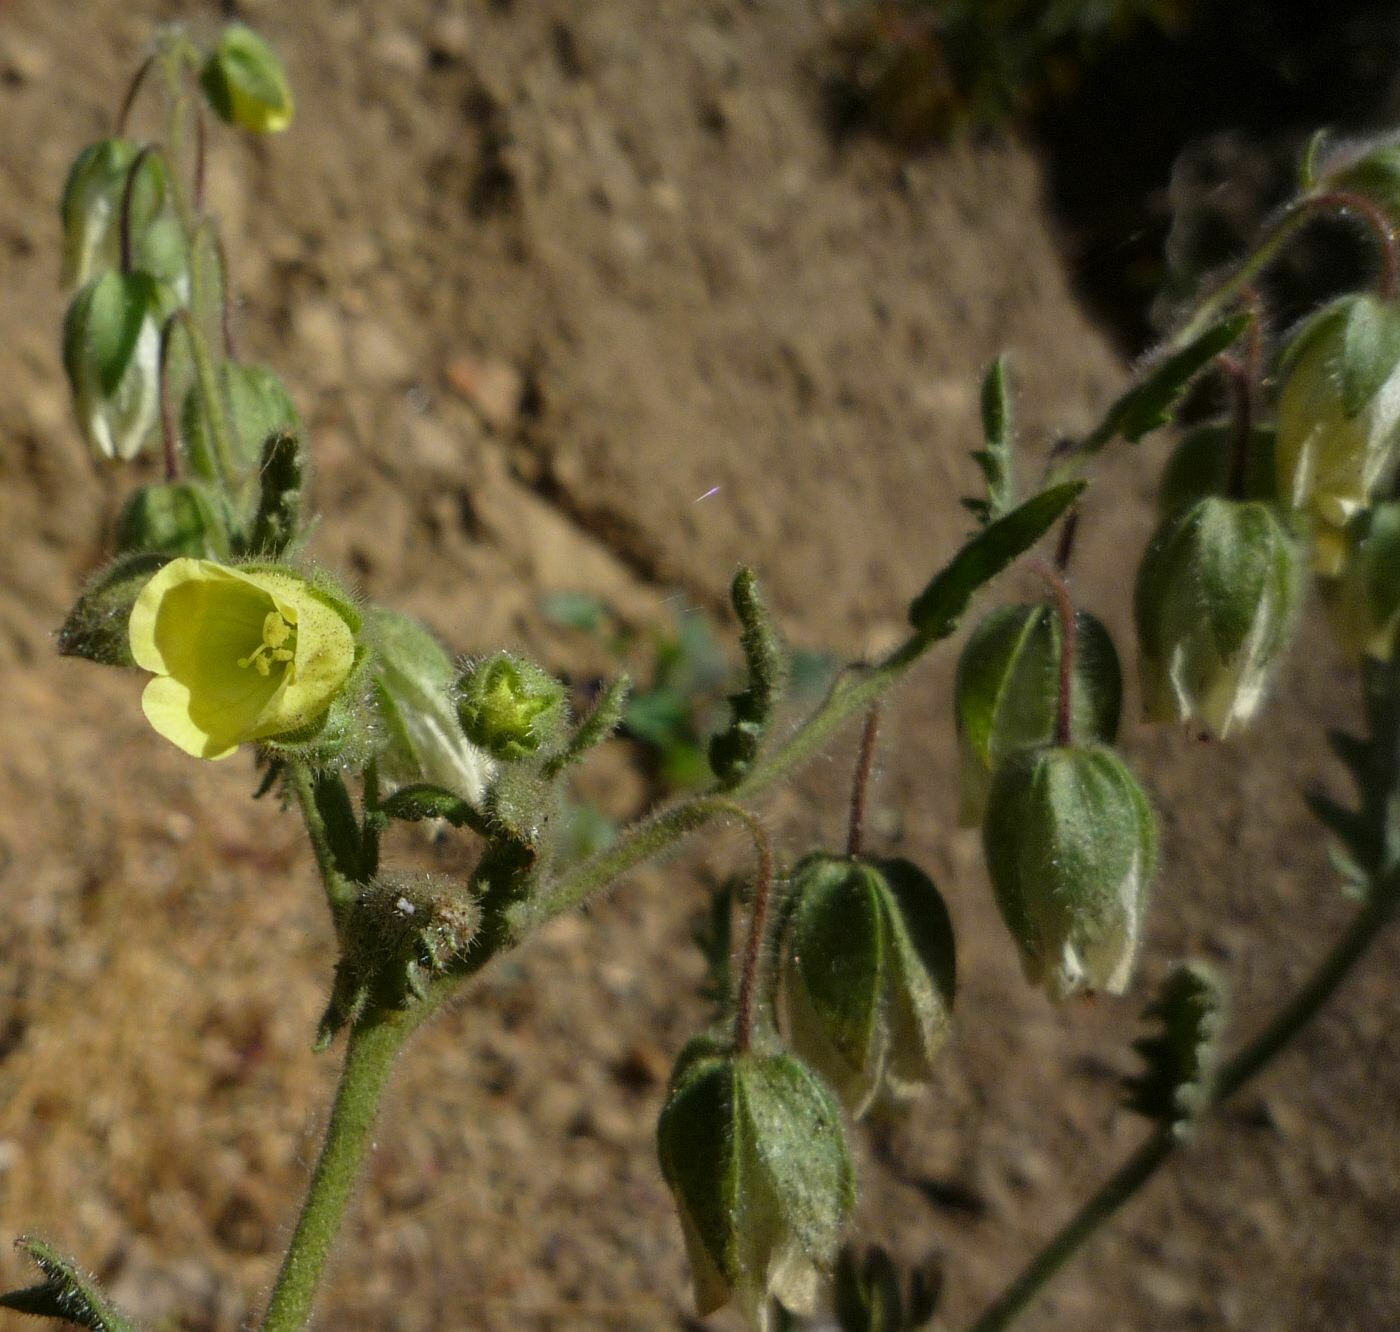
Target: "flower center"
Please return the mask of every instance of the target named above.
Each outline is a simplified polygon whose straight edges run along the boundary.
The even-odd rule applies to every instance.
[[[272,663],[288,663],[294,661],[296,642],[296,629],[279,611],[274,609],[265,616],[262,628],[262,643],[253,653],[238,660],[238,666],[245,669],[251,665],[264,677],[270,675]]]

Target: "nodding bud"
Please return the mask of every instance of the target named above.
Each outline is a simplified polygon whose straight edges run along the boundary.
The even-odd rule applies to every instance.
[[[860,1117],[883,1092],[897,1098],[914,1092],[931,1078],[933,1062],[949,1033],[955,986],[954,936],[947,910],[932,880],[905,860],[863,861],[816,852],[802,859],[793,874],[779,948],[785,1025],[792,1049],[828,1081],[853,1116]]]
[[[128,186],[128,177],[141,149],[133,140],[114,138],[92,143],[79,154],[69,171],[61,202],[63,245],[61,283],[65,292],[75,291],[103,270],[119,268],[120,260],[121,213]],[[136,179],[131,184],[128,223],[133,245],[140,248],[141,240],[162,209],[167,185],[164,164],[159,155],[151,154],[143,159]]]
[[[450,657],[428,630],[407,616],[376,608],[368,612],[367,629],[375,650],[372,673],[385,741],[380,757],[381,774],[393,784],[427,782],[458,794],[474,807],[480,808],[496,765],[489,755],[471,743],[457,724],[451,697],[455,670]]]
[[[568,716],[565,686],[539,665],[504,651],[466,665],[456,685],[459,724],[469,741],[500,761],[512,762],[550,753],[564,742]]]
[[[1215,423],[1198,427],[1185,434],[1176,445],[1163,470],[1158,491],[1158,512],[1165,518],[1207,497],[1225,497],[1265,501],[1274,500],[1276,493],[1275,432],[1272,426],[1256,426],[1251,430],[1243,460],[1243,474],[1238,479],[1240,493],[1234,495],[1236,459],[1240,438],[1235,424]]]
[[[160,357],[159,300],[156,282],[147,274],[107,270],[91,280],[77,293],[66,314],[63,337],[63,357],[80,427],[90,447],[101,457],[128,460],[136,456],[154,435],[159,413],[159,365]]]
[[[1315,566],[1320,573],[1336,574],[1343,556],[1341,529],[1387,485],[1395,470],[1400,429],[1400,304],[1367,295],[1352,295],[1335,302],[1303,326],[1283,354],[1280,369],[1282,381],[1278,405],[1276,454],[1278,494],[1291,508],[1307,510],[1316,518]]]
[[[1136,583],[1134,608],[1140,648],[1140,668],[1146,716],[1153,721],[1198,721],[1222,738],[1255,715],[1264,698],[1269,678],[1291,637],[1301,585],[1299,547],[1270,504],[1210,498],[1166,519],[1143,556]]]
[[[287,128],[293,116],[293,101],[283,68],[276,54],[266,42],[245,25],[232,24],[223,31],[215,48],[206,61],[200,75],[201,86],[213,111],[228,123],[255,133],[277,133]]]
[[[960,824],[973,827],[981,821],[995,769],[1006,756],[1022,748],[1049,743],[1055,738],[1062,639],[1061,620],[1052,605],[1009,605],[993,611],[972,632],[959,659],[954,688],[955,717],[960,751]],[[1118,657],[1106,627],[1092,615],[1076,611],[1071,684],[1071,728],[1076,740],[1110,743],[1116,738],[1121,710],[1122,682]]]
[[[983,828],[984,851],[998,906],[1017,946],[1027,979],[1059,1000],[1084,992],[1123,993],[1131,979],[1156,859],[1156,823],[1143,791],[1122,760],[1108,747],[1097,745],[1038,748],[1020,751],[1003,762],[993,784]]]
[[[774,1296],[794,1312],[811,1312],[821,1287],[835,1262],[841,1233],[854,1202],[854,1175],[837,1104],[821,1081],[800,1060],[782,1054],[738,1053],[707,1038],[697,1038],[686,1047],[677,1063],[656,1132],[662,1173],[675,1198],[690,1262],[698,1311],[703,1316],[733,1301],[756,1328],[767,1327],[767,1304]]]
[[[1368,655],[1384,663],[1393,659],[1400,622],[1400,502],[1392,501],[1379,504],[1353,522],[1347,530],[1345,559],[1336,578],[1321,580],[1322,596],[1333,632],[1343,649],[1354,656]]]

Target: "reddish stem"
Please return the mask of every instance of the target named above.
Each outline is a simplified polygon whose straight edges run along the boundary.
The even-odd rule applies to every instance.
[[[853,779],[848,827],[847,854],[853,858],[859,856],[863,848],[867,791],[872,770],[880,716],[879,704],[874,704],[867,713]]]
[[[115,125],[115,133],[117,137],[124,137],[129,117],[136,98],[156,60],[156,56],[152,54],[146,58],[136,71],[128,85],[117,115]]]
[[[154,150],[153,145],[145,145],[137,153],[129,169],[124,184],[119,215],[119,237],[120,271],[125,274],[131,272],[132,257],[131,215],[133,206],[135,183],[146,160]]]
[[[1390,220],[1384,209],[1364,195],[1345,190],[1328,190],[1306,198],[1301,202],[1309,209],[1348,212],[1360,218],[1369,228],[1378,242],[1381,261],[1380,294],[1383,299],[1390,300],[1396,295],[1397,278],[1400,274],[1400,254]]]
[[[770,844],[762,825],[756,817],[740,806],[726,801],[723,805],[726,811],[746,824],[753,839],[756,856],[756,865],[748,935],[737,994],[733,1045],[738,1053],[746,1053],[751,1045],[755,998],[762,961],[773,878],[773,864]]]

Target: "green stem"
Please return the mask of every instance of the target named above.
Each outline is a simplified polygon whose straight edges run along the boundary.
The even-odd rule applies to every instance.
[[[1239,1090],[1278,1055],[1326,1004],[1395,913],[1400,897],[1400,873],[1397,869],[1381,882],[1309,979],[1250,1043],[1218,1071],[1207,1110],[1215,1108]],[[967,1332],[999,1332],[1008,1327],[1092,1235],[1158,1171],[1182,1142],[1167,1127],[1156,1129],[1027,1265],[1021,1273],[970,1328]]]
[[[322,1150],[310,1180],[308,1192],[262,1323],[262,1332],[299,1332],[309,1321],[317,1291],[346,1208],[372,1140],[380,1101],[396,1056],[409,1035],[437,1006],[430,1000],[403,1012],[381,1015],[351,1030],[343,1067]]]
[[[611,847],[579,865],[544,889],[537,897],[512,909],[509,924],[515,938],[583,903],[629,869],[661,853],[717,816],[733,812],[738,801],[752,801],[822,749],[834,732],[894,686],[936,640],[917,633],[877,665],[853,669],[834,684],[826,700],[786,742],[758,761],[744,780],[722,794],[704,794],[662,810],[639,822]]]

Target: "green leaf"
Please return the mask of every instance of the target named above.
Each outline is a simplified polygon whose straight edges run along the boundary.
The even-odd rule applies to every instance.
[[[1013,407],[1007,373],[1007,357],[1001,356],[994,361],[985,374],[981,392],[981,409],[985,446],[972,455],[986,479],[987,499],[964,499],[961,503],[985,525],[1002,517],[1015,506],[1015,493],[1013,443],[1014,439]]]
[[[1297,175],[1299,192],[1305,194],[1312,190],[1317,181],[1317,168],[1322,148],[1329,135],[1328,129],[1320,129],[1313,132],[1305,144],[1299,158]]]
[[[1136,1040],[1133,1045],[1147,1064],[1143,1072],[1126,1080],[1126,1107],[1167,1126],[1177,1137],[1186,1137],[1209,1104],[1223,1018],[1224,992],[1220,980],[1205,965],[1192,962],[1178,967],[1169,974],[1156,999],[1144,1010],[1144,1018],[1160,1021],[1161,1033]]]
[[[1343,409],[1347,417],[1354,417],[1361,412],[1391,376],[1400,360],[1400,302],[1383,302],[1371,296],[1361,296],[1350,303],[1342,333],[1341,370]]]
[[[610,614],[605,603],[595,596],[576,592],[559,592],[545,595],[539,603],[541,612],[548,620],[557,625],[590,633],[598,633],[606,626]]]
[[[954,632],[974,593],[1038,541],[1078,498],[1088,482],[1080,480],[1057,485],[1039,494],[991,524],[964,545],[951,562],[942,569],[910,607],[909,618],[915,629],[936,641]]]
[[[1183,348],[1160,361],[1142,381],[1131,388],[1116,401],[1095,431],[1078,446],[1077,453],[1089,454],[1097,452],[1120,435],[1134,444],[1152,431],[1171,423],[1175,410],[1191,380],[1217,356],[1235,342],[1246,329],[1252,316],[1248,313],[1239,313],[1225,318],[1212,325]]]
[[[56,636],[59,655],[80,657],[100,664],[134,667],[129,638],[129,620],[132,607],[142,588],[170,558],[167,554],[146,552],[121,556],[94,577],[80,595]]]
[[[404,821],[444,820],[456,827],[467,827],[484,835],[490,831],[482,815],[458,794],[448,789],[426,783],[417,783],[400,788],[381,802],[380,811],[387,817]]]
[[[138,1332],[137,1324],[114,1308],[92,1278],[86,1275],[44,1241],[34,1237],[22,1237],[15,1243],[42,1271],[46,1279],[41,1285],[0,1295],[0,1306],[27,1315],[54,1319],[98,1332]]]

